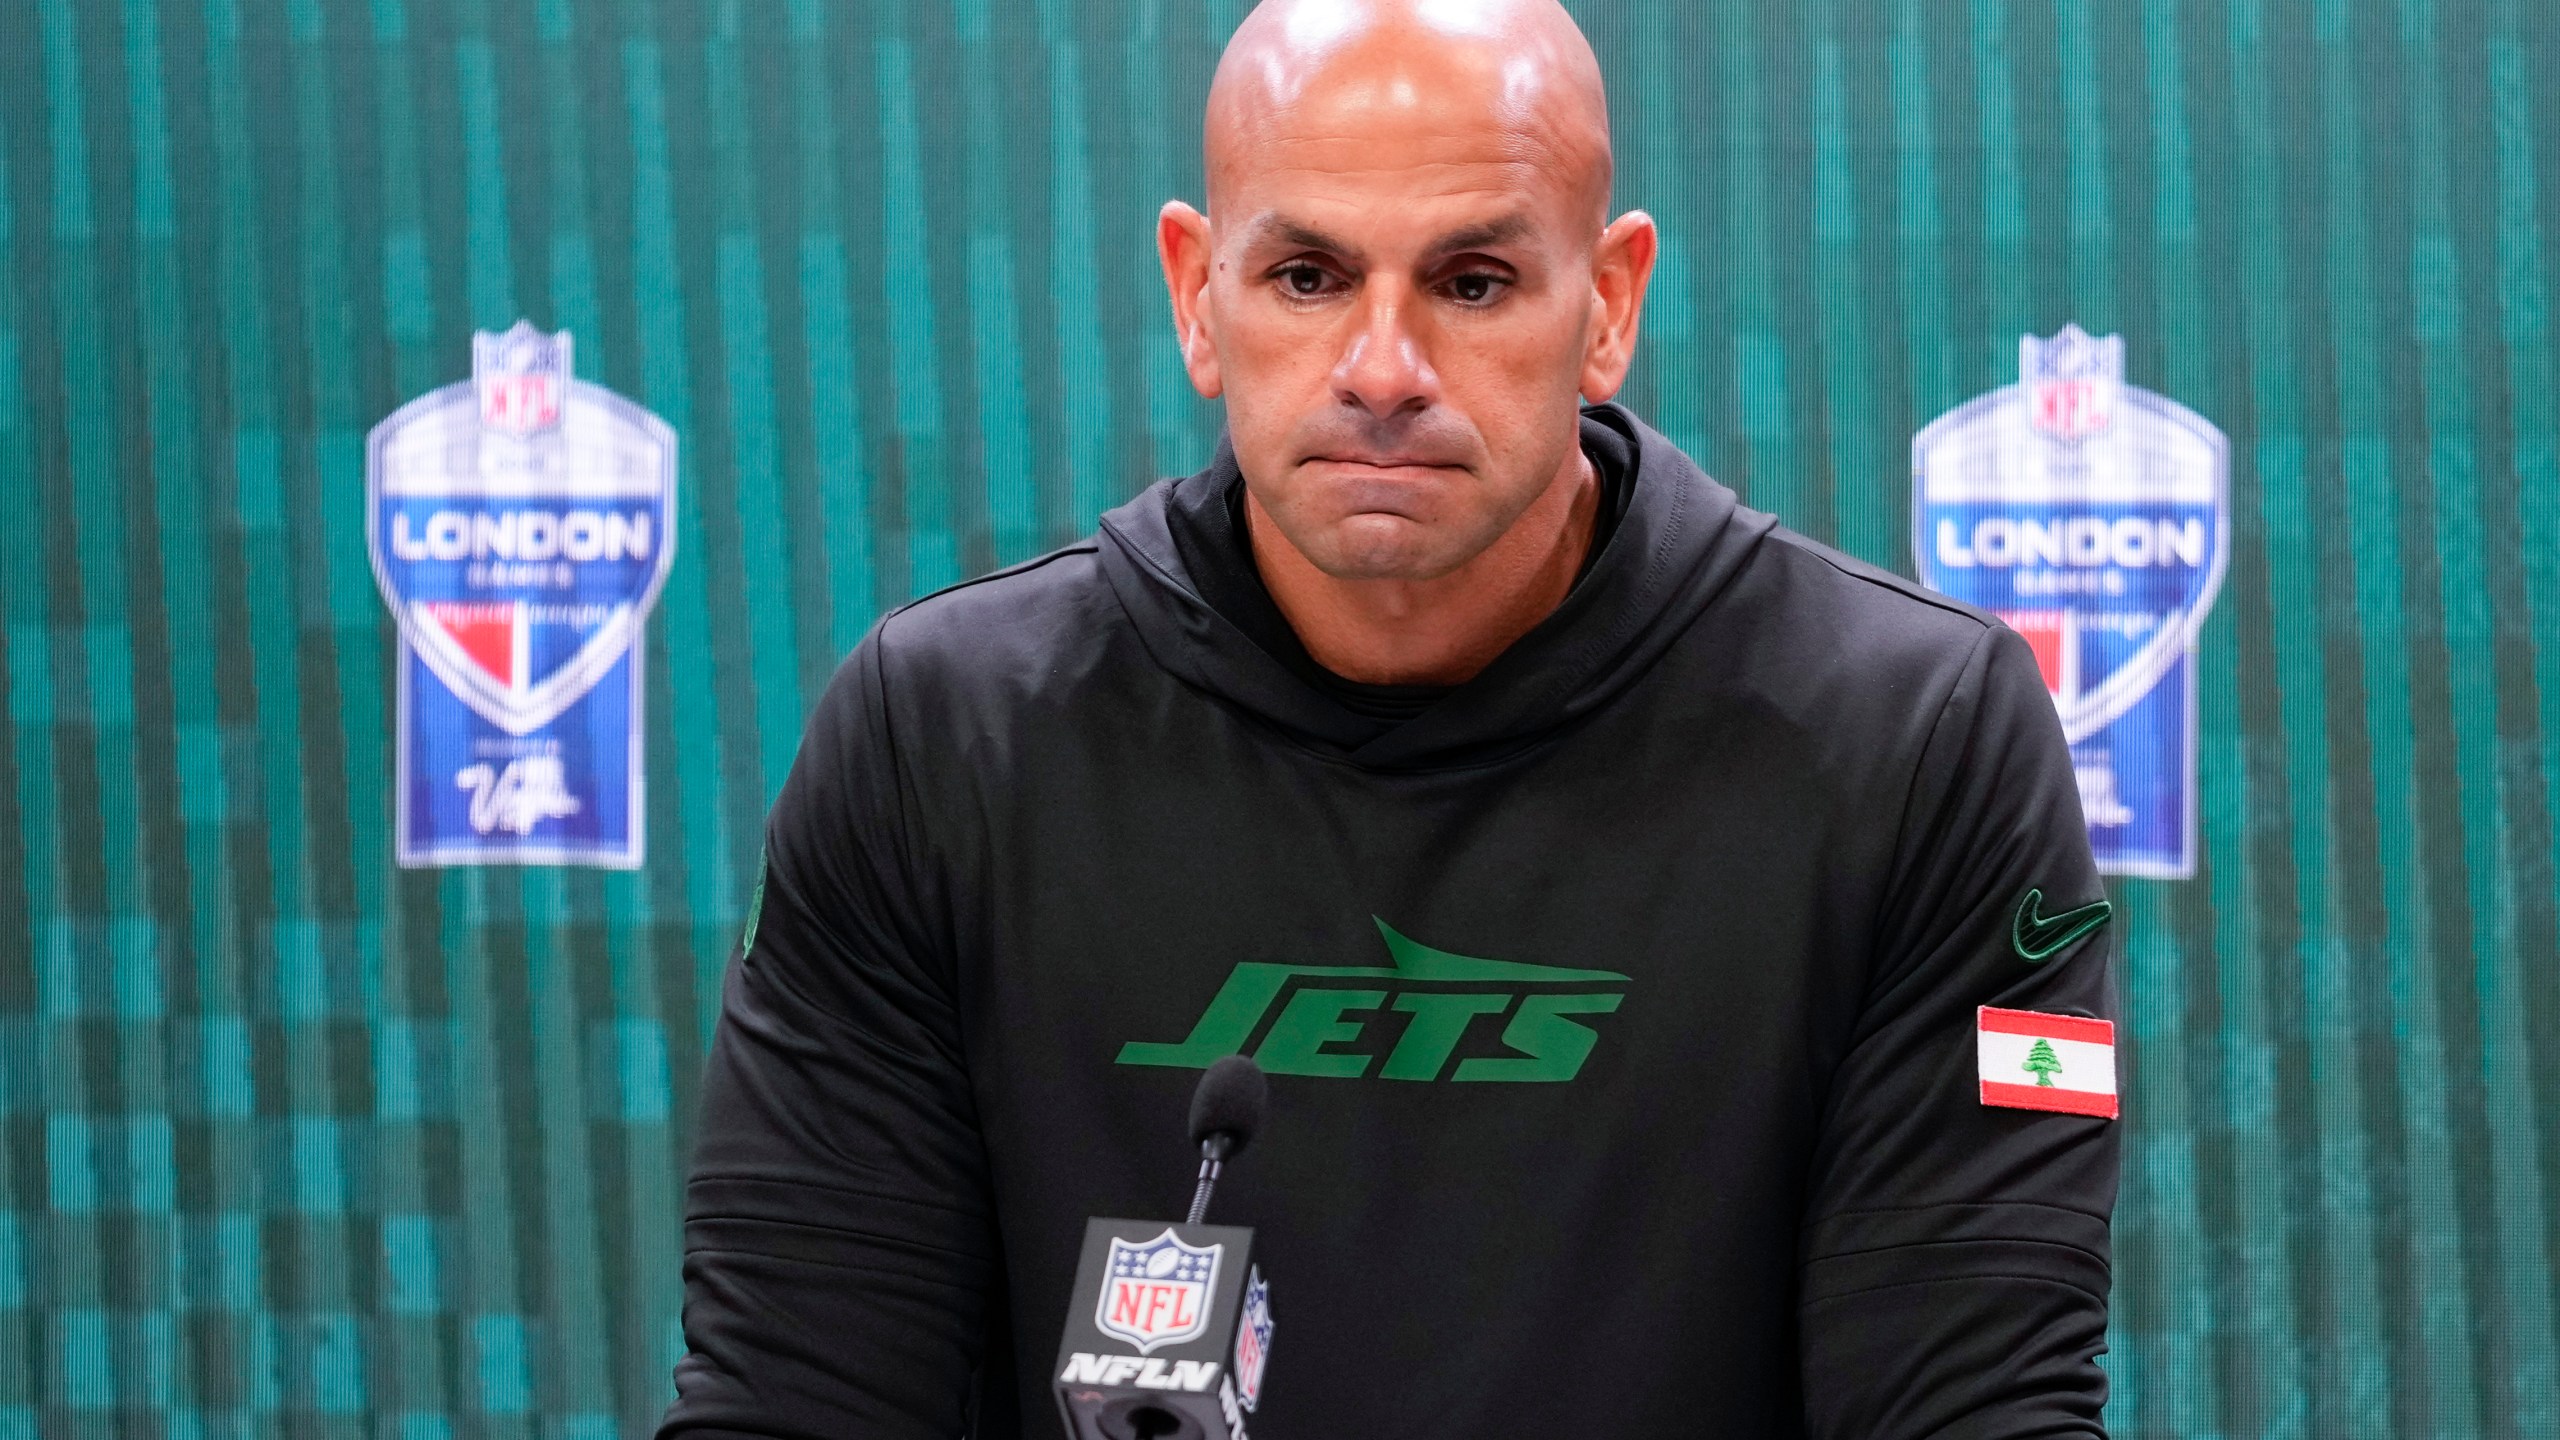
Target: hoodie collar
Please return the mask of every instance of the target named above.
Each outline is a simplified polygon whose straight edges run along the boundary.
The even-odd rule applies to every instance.
[[[1431,770],[1485,763],[1526,747],[1597,708],[1641,675],[1712,599],[1775,521],[1745,508],[1667,440],[1615,404],[1583,411],[1583,448],[1624,462],[1620,519],[1560,606],[1483,670],[1413,718],[1380,733],[1374,720],[1346,709],[1301,668],[1314,664],[1288,634],[1270,629],[1276,611],[1242,547],[1176,543],[1174,526],[1200,518],[1198,507],[1221,507],[1241,479],[1227,445],[1199,474],[1159,483],[1102,518],[1100,554],[1109,580],[1155,662],[1187,683],[1211,693],[1311,747],[1372,770]]]

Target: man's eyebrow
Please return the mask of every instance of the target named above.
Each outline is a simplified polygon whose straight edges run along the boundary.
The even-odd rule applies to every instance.
[[[1358,248],[1311,226],[1281,217],[1266,215],[1256,219],[1251,226],[1249,243],[1255,245],[1274,244],[1301,250],[1314,250],[1351,257],[1358,256]]]
[[[1266,215],[1251,223],[1249,244],[1268,244],[1338,255],[1351,259],[1360,258],[1360,248],[1309,225],[1280,216]],[[1435,238],[1425,253],[1436,256],[1503,245],[1524,238],[1535,229],[1530,217],[1516,214],[1498,219],[1465,226]]]
[[[1504,218],[1460,228],[1437,238],[1429,248],[1429,253],[1443,255],[1461,251],[1487,248],[1506,244],[1526,237],[1535,228],[1528,216],[1515,214]]]

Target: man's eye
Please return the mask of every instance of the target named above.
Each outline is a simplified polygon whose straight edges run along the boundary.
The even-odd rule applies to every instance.
[[[1474,305],[1484,303],[1492,298],[1502,283],[1498,277],[1483,273],[1465,273],[1452,278],[1447,285],[1452,296],[1464,304]]]
[[[1283,288],[1292,296],[1311,297],[1322,294],[1326,287],[1328,276],[1320,267],[1309,265],[1287,266],[1278,273]]]

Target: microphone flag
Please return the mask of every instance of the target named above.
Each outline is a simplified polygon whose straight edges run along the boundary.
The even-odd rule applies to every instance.
[[[1253,1232],[1248,1228],[1098,1218],[1089,1220],[1056,1364],[1053,1387],[1067,1434],[1077,1440],[1245,1440],[1248,1397],[1257,1402],[1270,1338],[1268,1287],[1252,1264]]]

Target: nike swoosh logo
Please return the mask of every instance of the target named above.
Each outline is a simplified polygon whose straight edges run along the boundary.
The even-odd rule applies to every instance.
[[[2043,898],[2041,890],[2031,887],[2020,904],[2013,925],[2013,946],[2022,960],[2038,964],[2108,922],[2112,914],[2112,904],[2104,898],[2048,918],[2038,913]]]

